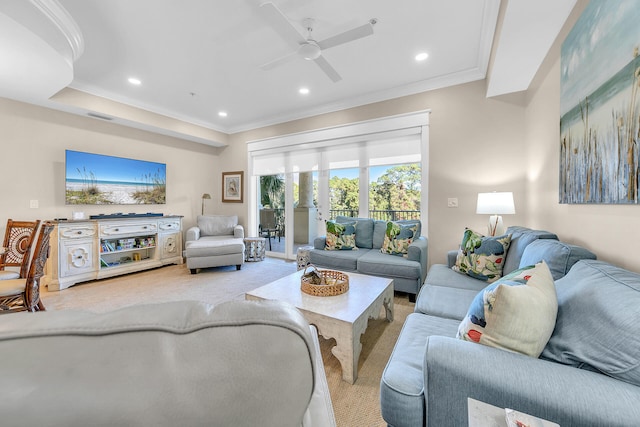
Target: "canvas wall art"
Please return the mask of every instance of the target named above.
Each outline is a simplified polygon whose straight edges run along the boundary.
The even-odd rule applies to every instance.
[[[638,102],[640,77],[640,0],[622,0],[613,2],[605,0],[592,0],[587,7],[563,43],[561,53],[560,158],[559,203],[580,204],[638,204],[640,121]]]

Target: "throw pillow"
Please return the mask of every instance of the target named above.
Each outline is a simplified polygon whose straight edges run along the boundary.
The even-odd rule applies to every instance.
[[[414,238],[418,229],[418,224],[402,224],[398,222],[388,221],[386,225],[386,229],[383,244],[381,248],[381,253],[407,257],[409,245],[413,242]]]
[[[334,221],[327,221],[326,226],[326,243],[325,250],[358,250],[355,243],[356,235],[356,221],[342,223],[338,223]]]
[[[553,332],[555,326],[558,307],[554,280],[548,267],[544,261],[534,266],[529,266],[515,271],[488,286],[475,297],[465,317],[459,326],[457,338],[535,357],[541,354]]]
[[[452,268],[456,271],[466,274],[474,278],[491,283],[499,279],[502,275],[504,260],[511,241],[511,234],[494,237],[485,237],[465,227],[465,230],[459,252],[457,256],[456,263]]]

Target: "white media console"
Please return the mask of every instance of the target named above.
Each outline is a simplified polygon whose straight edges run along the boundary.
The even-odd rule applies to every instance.
[[[56,221],[56,226],[51,236],[51,250],[47,265],[47,274],[44,281],[50,291],[59,291],[81,282],[110,277],[157,267],[169,264],[182,264],[182,216],[141,216],[135,217],[67,221]]]

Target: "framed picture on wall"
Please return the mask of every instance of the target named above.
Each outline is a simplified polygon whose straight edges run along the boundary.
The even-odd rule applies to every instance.
[[[222,202],[232,202],[243,203],[243,171],[239,171],[235,172],[222,172]]]

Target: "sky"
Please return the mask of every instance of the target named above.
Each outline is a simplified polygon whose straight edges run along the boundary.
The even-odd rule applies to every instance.
[[[77,179],[81,179],[90,178],[89,174],[93,174],[98,181],[139,182],[148,182],[144,179],[145,175],[152,177],[158,176],[161,181],[166,181],[166,164],[95,154],[66,150],[66,178]]]

